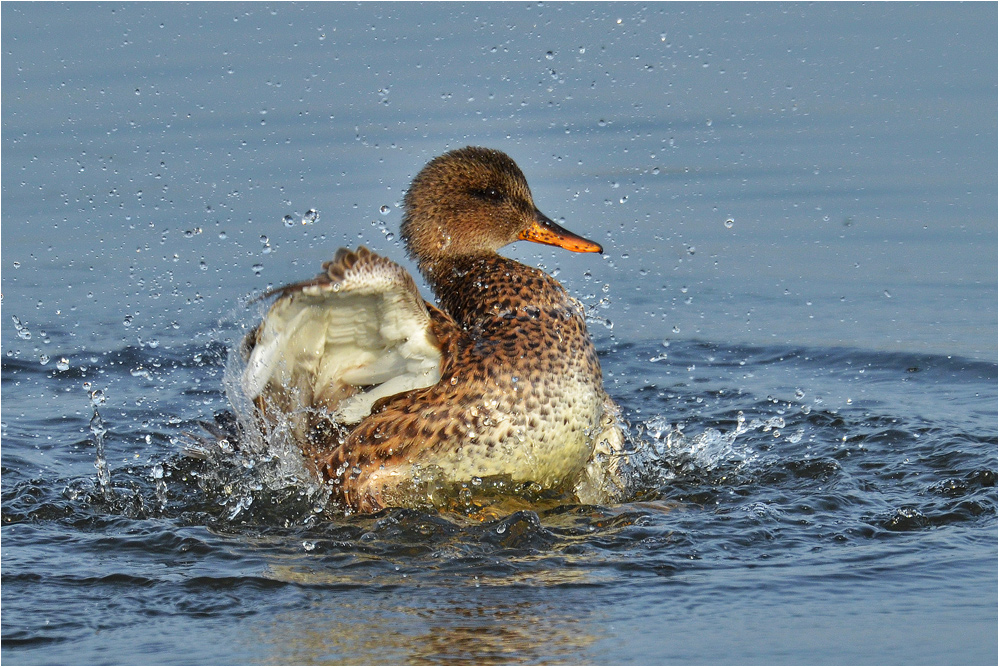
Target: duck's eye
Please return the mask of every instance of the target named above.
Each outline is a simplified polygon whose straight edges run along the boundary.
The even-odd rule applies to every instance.
[[[472,190],[472,194],[476,197],[482,200],[496,203],[502,201],[505,196],[500,190],[494,187],[489,187],[485,188]]]

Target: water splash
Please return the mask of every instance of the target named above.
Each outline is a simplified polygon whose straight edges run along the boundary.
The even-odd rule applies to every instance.
[[[95,448],[95,467],[98,473],[98,489],[101,496],[106,502],[113,499],[113,490],[111,486],[111,475],[105,452],[105,437],[108,431],[100,414],[98,408],[106,402],[106,396],[103,390],[95,389],[91,391],[90,398],[93,409],[93,415],[89,426],[94,438]]]
[[[736,472],[759,460],[762,456],[747,439],[740,438],[754,431],[774,432],[784,426],[784,419],[778,416],[762,420],[755,418],[748,422],[743,412],[738,411],[735,429],[725,432],[710,427],[697,436],[688,436],[683,432],[684,424],[674,423],[664,417],[658,415],[638,425],[636,437],[637,449],[651,459],[649,470],[659,470],[661,484],[679,474],[713,471],[722,467],[732,467]]]
[[[151,476],[153,478],[155,490],[155,495],[161,511],[165,509],[167,505],[167,485],[164,478],[165,472],[162,464],[157,464],[152,467]]]
[[[245,521],[251,517],[268,522],[278,521],[286,526],[307,525],[326,508],[330,491],[306,465],[300,449],[295,443],[287,419],[264,425],[263,434],[253,404],[243,390],[241,380],[245,363],[240,345],[229,341],[223,384],[232,412],[227,411],[216,415],[215,423],[203,423],[208,433],[190,434],[173,440],[188,457],[203,460],[207,463],[195,476],[198,486],[229,521]],[[263,313],[242,313],[238,320],[256,321]],[[156,480],[156,466],[153,475],[158,487],[164,480]],[[255,310],[260,311],[264,306],[258,303]]]
[[[32,334],[16,315],[11,315],[18,337],[23,340],[28,340],[31,338]]]

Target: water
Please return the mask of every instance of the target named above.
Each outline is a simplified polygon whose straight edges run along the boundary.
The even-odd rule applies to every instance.
[[[404,5],[4,5],[3,19],[2,563],[2,640],[5,663],[997,663],[997,463],[996,6]],[[606,245],[603,259],[517,244],[507,254],[551,271],[588,306],[610,393],[623,405],[642,464],[636,498],[615,508],[561,506],[540,498],[485,518],[395,510],[350,518],[320,514],[287,460],[220,454],[215,465],[183,456],[184,434],[228,404],[222,390],[228,349],[257,313],[245,297],[312,274],[337,246],[363,244],[401,261],[397,230],[403,187],[429,157],[467,142],[505,149],[522,165],[543,212]]]

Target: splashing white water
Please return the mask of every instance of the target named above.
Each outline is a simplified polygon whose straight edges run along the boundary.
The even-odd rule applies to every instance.
[[[740,437],[755,431],[771,432],[784,426],[784,418],[777,416],[763,420],[755,418],[748,422],[742,411],[738,413],[735,429],[725,432],[710,427],[697,436],[689,436],[684,433],[682,424],[673,423],[661,416],[655,416],[640,425],[638,439],[657,462],[670,462],[677,471],[710,471],[722,466],[732,466],[742,468],[759,460],[762,456],[747,439]]]

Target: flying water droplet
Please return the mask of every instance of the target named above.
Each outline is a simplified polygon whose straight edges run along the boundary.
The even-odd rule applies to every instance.
[[[91,401],[94,407],[94,411],[90,424],[90,429],[95,441],[95,460],[94,465],[98,472],[98,482],[102,496],[106,499],[111,499],[112,491],[110,483],[110,471],[105,454],[104,438],[107,430],[97,409],[105,400],[105,396],[102,390],[94,390],[91,394]]]
[[[31,333],[21,322],[17,316],[11,315],[18,337],[24,340],[27,340],[31,338]]]

